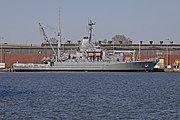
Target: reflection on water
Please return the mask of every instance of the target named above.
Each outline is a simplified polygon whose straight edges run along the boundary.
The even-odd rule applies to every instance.
[[[180,118],[180,74],[176,73],[0,73],[0,119],[57,119],[70,120],[83,119],[89,120],[132,119],[160,119],[175,120]]]

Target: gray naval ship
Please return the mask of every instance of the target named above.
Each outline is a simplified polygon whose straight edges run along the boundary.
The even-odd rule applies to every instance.
[[[14,63],[13,66],[13,70],[18,72],[18,71],[22,72],[35,71],[82,71],[87,72],[92,71],[90,72],[97,71],[103,72],[106,71],[153,71],[154,67],[157,63],[159,59],[154,59],[143,61],[139,60],[135,60],[135,51],[128,51],[108,50],[109,51],[100,49],[100,46],[98,46],[94,45],[91,39],[92,39],[92,33],[93,25],[95,25],[95,23],[90,20],[89,19],[88,24],[89,30],[88,37],[84,37],[82,40],[78,50],[72,51],[62,51],[61,42],[61,31],[59,26],[58,29],[58,43],[57,54],[51,43],[47,38],[45,35],[43,27],[39,24],[45,40],[49,43],[54,53],[54,57],[52,59],[44,61],[44,64],[36,64],[30,63],[26,64],[22,63]],[[123,60],[123,56],[125,52],[129,52],[133,55],[131,60]]]

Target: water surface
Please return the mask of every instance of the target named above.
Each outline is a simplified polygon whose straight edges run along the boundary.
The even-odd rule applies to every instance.
[[[155,120],[180,120],[180,73],[145,73],[141,72],[131,73],[126,72],[126,73],[121,72],[111,73],[106,72],[104,73],[57,73],[53,73],[0,73],[0,119],[8,120],[9,119],[24,119],[57,120],[61,119],[64,120],[117,120],[121,119],[130,120]]]

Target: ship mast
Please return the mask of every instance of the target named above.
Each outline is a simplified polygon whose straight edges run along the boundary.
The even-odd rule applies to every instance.
[[[93,21],[88,19],[89,32],[89,41],[91,44],[92,34],[93,25],[95,25],[95,22],[91,22]]]
[[[57,61],[61,60],[60,59],[60,54],[61,50],[60,52],[61,46],[61,32],[60,19],[60,8],[59,10],[58,23],[58,29],[57,33],[58,39],[58,48]]]

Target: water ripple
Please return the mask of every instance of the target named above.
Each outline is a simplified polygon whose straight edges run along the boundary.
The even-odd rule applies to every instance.
[[[24,119],[57,120],[61,119],[64,120],[77,120],[81,119],[92,120],[111,120],[123,119],[136,120],[143,119],[150,120],[154,119],[163,120],[179,120],[180,116],[180,74],[176,73],[169,74],[165,73],[0,73],[0,119]]]

